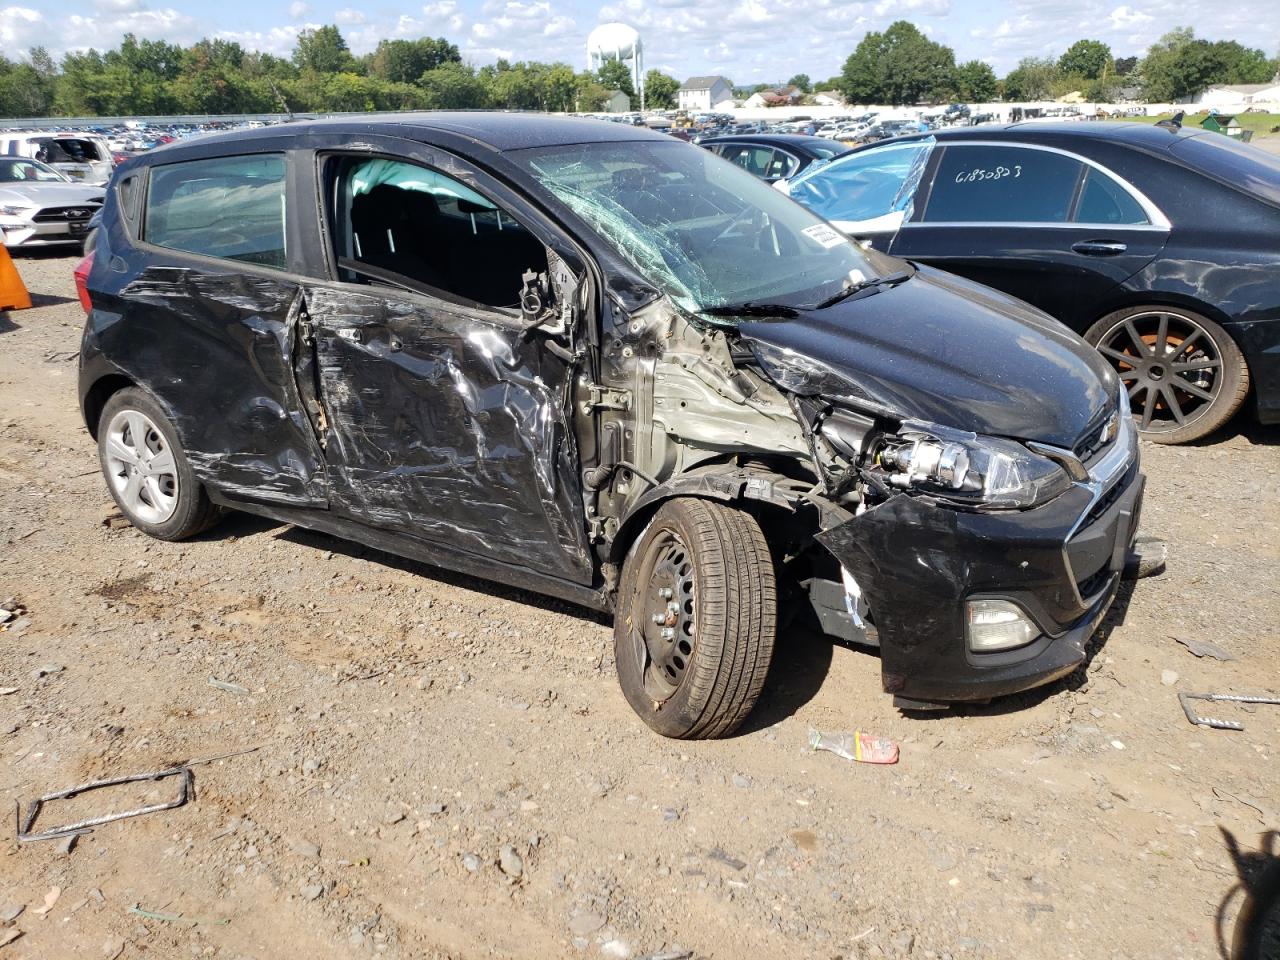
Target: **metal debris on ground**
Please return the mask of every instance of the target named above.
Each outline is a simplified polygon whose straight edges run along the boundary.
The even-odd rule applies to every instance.
[[[1174,637],[1175,641],[1184,646],[1187,650],[1198,658],[1209,657],[1222,661],[1233,661],[1238,659],[1235,655],[1212,642],[1182,637]]]
[[[647,954],[636,958],[636,960],[691,960],[693,954],[693,950],[676,949]]]
[[[707,855],[708,859],[719,862],[727,866],[736,871],[741,871],[747,866],[746,862],[731,856],[720,847],[714,847]]]
[[[892,740],[859,730],[847,733],[824,734],[820,731],[810,728],[808,744],[812,751],[825,750],[852,761],[876,764],[896,764],[899,758],[899,746]]]
[[[92,827],[115,821],[178,807],[186,804],[193,794],[192,772],[188,766],[183,765],[159,771],[93,781],[65,790],[52,793],[39,797],[29,803],[25,818],[20,817],[21,806],[19,802],[17,838],[20,843],[57,839],[73,834],[89,832]],[[89,818],[36,833],[32,829],[43,805],[52,801],[69,799],[88,791],[131,783],[162,780],[171,777],[181,777],[181,788],[178,796],[172,800],[127,811]]]
[[[215,919],[185,917],[181,915],[163,913],[144,909],[135,904],[129,908],[129,913],[149,919],[166,922],[188,924],[192,926],[205,925],[229,925],[231,921],[227,918]]]
[[[1242,731],[1245,727],[1238,721],[1199,716],[1190,701],[1197,700],[1251,704],[1280,705],[1280,698],[1243,695],[1235,695],[1211,693],[1197,693],[1179,692],[1178,698],[1189,723],[1213,728]]]
[[[241,685],[211,677],[208,682],[209,685],[221,690],[238,695],[246,695],[250,692],[249,689]]]

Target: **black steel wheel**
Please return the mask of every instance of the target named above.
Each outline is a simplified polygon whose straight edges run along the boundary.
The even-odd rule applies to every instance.
[[[1198,439],[1219,428],[1239,409],[1249,389],[1249,371],[1237,346],[1223,328],[1211,320],[1192,311],[1162,307],[1140,307],[1114,312],[1093,325],[1084,335],[1115,368],[1129,396],[1133,414],[1145,439],[1166,444],[1179,444]]]
[[[747,513],[714,502],[679,497],[663,504],[631,549],[623,569],[615,621],[614,648],[620,685],[629,704],[657,732],[667,737],[698,739],[724,736],[736,729],[751,711],[762,689],[772,656],[776,625],[776,588],[772,557],[758,522]]]

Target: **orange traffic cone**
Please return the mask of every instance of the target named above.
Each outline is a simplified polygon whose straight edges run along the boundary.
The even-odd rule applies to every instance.
[[[5,246],[0,243],[0,310],[13,310],[30,308],[32,304],[30,297]]]

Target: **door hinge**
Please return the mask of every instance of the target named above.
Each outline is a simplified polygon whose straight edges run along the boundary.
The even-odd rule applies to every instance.
[[[581,403],[582,413],[588,414],[597,409],[630,410],[631,392],[626,390],[611,388],[592,383],[585,377],[579,379],[579,387],[587,397]]]
[[[311,317],[305,308],[300,310],[298,318],[298,325],[299,335],[303,344],[309,346],[313,345],[315,341],[315,332]]]

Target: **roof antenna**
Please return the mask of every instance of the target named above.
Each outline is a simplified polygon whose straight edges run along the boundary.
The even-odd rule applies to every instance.
[[[1179,111],[1172,116],[1174,117],[1168,119],[1157,121],[1156,126],[1163,127],[1173,130],[1181,130],[1184,117],[1184,111]]]

